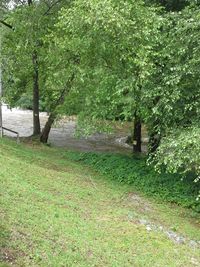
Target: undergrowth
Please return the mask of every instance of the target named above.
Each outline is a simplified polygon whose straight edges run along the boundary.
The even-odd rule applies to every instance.
[[[171,203],[175,203],[184,207],[191,208],[196,212],[200,212],[200,203],[197,199],[197,196],[200,189],[199,184],[194,183],[194,180],[192,175],[185,177],[175,174],[158,173],[154,170],[153,166],[147,166],[146,159],[142,158],[135,158],[124,155],[116,154],[95,153],[65,152],[66,157],[72,160],[81,162],[87,165],[91,166],[96,170],[102,174],[106,174],[108,177],[121,183],[132,184],[134,188],[148,196],[153,196],[154,198],[163,200]]]

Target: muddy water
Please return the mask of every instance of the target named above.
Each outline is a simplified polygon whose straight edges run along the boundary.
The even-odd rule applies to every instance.
[[[78,139],[73,135],[75,135],[76,123],[75,118],[74,120],[64,119],[58,126],[54,126],[51,130],[49,138],[49,143],[57,147],[61,147],[72,150],[87,151],[117,152],[118,153],[126,153],[130,154],[132,150],[132,147],[126,144],[125,140],[129,133],[130,134],[130,127],[120,127],[112,134],[95,134],[87,138],[82,137]],[[27,137],[31,135],[33,131],[33,125],[32,112],[27,110],[13,109],[9,110],[5,104],[3,107],[3,126],[13,130],[19,132],[20,137]],[[47,113],[40,113],[41,126],[43,127],[48,117]],[[4,131],[4,134],[10,136],[15,136],[8,132]]]
[[[5,127],[12,130],[19,132],[20,137],[25,137],[30,136],[33,132],[33,119],[32,112],[27,110],[13,109],[8,109],[6,105],[3,105],[2,109],[3,125]],[[45,113],[41,113],[41,123],[43,126],[47,119],[47,114]],[[15,136],[15,135],[6,131],[4,131],[4,134],[10,136]]]

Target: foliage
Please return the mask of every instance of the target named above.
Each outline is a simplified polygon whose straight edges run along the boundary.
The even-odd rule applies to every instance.
[[[99,172],[105,174],[109,176],[113,179],[120,182],[128,184],[132,184],[134,188],[149,196],[169,202],[176,203],[185,207],[191,208],[196,211],[200,213],[200,203],[197,199],[199,191],[199,187],[194,182],[194,175],[191,174],[183,178],[183,176],[175,174],[176,175],[163,173],[159,174],[154,170],[153,166],[146,166],[146,160],[141,158],[132,158],[128,156],[121,155],[90,153],[66,152],[66,157],[76,161],[79,161],[87,165],[89,165]]]
[[[12,106],[14,106],[16,101],[20,98],[22,94],[32,92],[33,88],[33,73],[34,71],[32,59],[33,51],[37,50],[40,55],[41,48],[41,39],[43,32],[45,28],[45,21],[42,22],[40,18],[42,11],[38,12],[39,9],[34,5],[29,6],[25,5],[22,5],[13,10],[8,12],[8,18],[9,24],[13,26],[13,30],[8,29],[3,39],[3,69],[4,87],[5,89],[4,94],[8,103]]]
[[[32,110],[33,106],[32,95],[30,94],[23,94],[18,101],[15,102],[15,106],[21,108],[25,110]],[[41,100],[39,102],[39,107],[40,111],[47,111],[45,103],[44,103],[41,98]]]
[[[179,14],[173,14],[166,17],[166,23],[163,31],[162,38],[158,53],[154,60],[156,61],[157,66],[154,74],[147,84],[149,90],[144,91],[144,98],[147,97],[147,101],[152,104],[151,108],[149,111],[151,118],[157,120],[161,131],[168,128],[173,127],[191,125],[199,116],[199,60],[200,46],[198,45],[199,35],[199,9],[195,9],[187,9],[183,12]],[[190,33],[190,38],[187,37],[188,33]]]
[[[77,123],[76,132],[77,133],[75,133],[77,137],[81,137],[82,136],[87,137],[94,133],[100,133],[98,134],[105,133],[103,134],[108,133],[106,134],[112,133],[114,129],[112,123],[108,120],[99,120],[90,116],[86,116],[86,115],[84,112],[79,114]]]
[[[174,173],[176,172],[186,174],[190,172],[195,172],[198,176],[195,180],[197,183],[200,178],[200,145],[199,140],[200,132],[200,128],[193,126],[193,127],[178,129],[171,134],[164,138],[163,139],[156,153],[156,168],[158,169],[164,166],[168,172]]]
[[[3,39],[3,64],[4,94],[6,101],[12,106],[16,106],[20,98],[25,95],[29,97],[33,91],[34,83],[34,72],[36,67],[39,74],[38,83],[39,86],[40,102],[45,103],[45,110],[50,110],[52,106],[52,102],[56,102],[59,97],[67,78],[63,82],[59,81],[55,82],[56,76],[55,68],[58,68],[57,61],[52,65],[54,63],[53,58],[49,57],[51,51],[49,43],[46,40],[46,36],[53,28],[60,8],[68,5],[69,1],[64,1],[61,6],[61,1],[52,0],[46,1],[40,0],[42,1],[31,1],[32,5],[28,5],[26,1],[22,2],[16,1],[17,4],[14,9],[7,11],[7,21],[13,28],[13,30],[7,30]],[[34,66],[33,57],[36,54],[37,66]],[[52,67],[54,68],[54,75],[51,74]],[[63,69],[67,72],[66,68]]]
[[[60,106],[59,110],[59,114],[62,115],[78,115],[84,109],[85,101],[85,93],[82,89],[78,87],[78,88],[74,86],[75,87],[72,87],[67,96],[65,100],[65,101],[62,106]]]
[[[162,137],[166,137],[162,142],[162,147],[159,153],[158,159],[161,163],[165,162],[169,162],[173,159],[174,166],[179,166],[180,162],[185,171],[190,170],[194,168],[193,163],[197,161],[196,156],[199,152],[197,141],[197,136],[196,131],[198,131],[200,114],[200,92],[199,88],[200,84],[199,76],[200,78],[199,68],[200,64],[199,25],[200,12],[198,7],[192,7],[186,9],[179,13],[173,13],[165,16],[166,22],[163,27],[162,32],[162,37],[157,48],[157,54],[154,58],[156,68],[154,73],[147,83],[147,90],[144,90],[144,103],[146,100],[146,110],[145,119],[149,128],[155,128]],[[192,149],[184,149],[190,144]],[[169,170],[172,166],[170,163],[166,170]],[[180,171],[180,168],[173,168],[173,170]],[[172,141],[173,135],[176,138]],[[199,171],[196,167],[194,171]],[[186,160],[190,157],[190,161]],[[190,38],[187,37],[189,33]],[[167,160],[168,155],[169,159]]]
[[[171,11],[179,11],[183,9],[192,2],[193,3],[195,3],[199,1],[197,0],[146,0],[146,3],[155,4],[156,4],[160,5],[164,7],[166,11],[170,12]]]
[[[152,65],[149,59],[149,54],[152,53],[152,48],[157,36],[161,18],[156,13],[154,8],[146,7],[142,1],[133,2],[127,1],[117,1],[111,0],[104,2],[91,0],[89,1],[82,1],[76,0],[70,7],[61,11],[56,26],[56,31],[51,34],[58,50],[62,51],[63,56],[67,61],[69,51],[75,56],[79,62],[78,67],[79,71],[78,75],[80,82],[79,86],[85,91],[85,105],[82,111],[86,117],[91,117],[91,123],[95,119],[105,119],[114,120],[116,117],[126,119],[132,119],[136,109],[139,110],[141,105],[140,99],[141,86],[150,74]]]

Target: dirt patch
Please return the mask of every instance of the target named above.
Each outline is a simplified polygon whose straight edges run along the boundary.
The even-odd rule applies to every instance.
[[[17,253],[12,250],[13,249],[7,248],[1,248],[0,253],[0,262],[4,263],[8,263],[12,265],[14,265],[15,261],[17,257]]]
[[[134,206],[138,207],[140,210],[149,212],[152,211],[153,211],[153,207],[150,203],[146,202],[146,200],[142,197],[135,193],[129,193],[128,196],[128,201],[134,204]]]

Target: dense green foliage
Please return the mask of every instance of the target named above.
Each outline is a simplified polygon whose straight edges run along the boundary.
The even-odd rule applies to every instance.
[[[146,159],[138,158],[134,158],[122,155],[105,154],[95,153],[89,153],[67,152],[66,157],[76,161],[79,161],[87,165],[91,166],[100,173],[105,174],[113,179],[122,183],[128,184],[132,184],[137,190],[142,192],[149,196],[166,201],[179,204],[185,207],[191,208],[196,211],[200,213],[200,204],[197,198],[199,191],[200,187],[194,183],[194,175],[189,175],[185,177],[175,174],[176,175],[163,173],[159,174],[157,173],[152,166],[146,166]]]
[[[200,64],[199,27],[200,11],[198,7],[193,7],[186,9],[180,13],[169,14],[166,18],[166,23],[163,29],[162,37],[158,53],[155,59],[158,65],[154,74],[148,82],[148,91],[144,92],[147,103],[152,103],[146,115],[146,121],[153,125],[157,130],[161,137],[161,146],[157,153],[158,157],[157,160],[166,165],[168,171],[175,172],[184,172],[194,170],[198,176],[199,170],[199,145],[200,113],[200,78],[199,68]]]
[[[62,54],[64,60],[68,60],[70,51],[72,57],[76,57],[78,61],[78,70],[75,75],[79,82],[76,87],[81,87],[83,92],[77,94],[77,97],[83,96],[85,99],[85,104],[82,111],[84,115],[94,118],[108,119],[112,120],[118,117],[126,119],[132,118],[136,110],[140,112],[141,103],[140,102],[141,87],[151,72],[151,63],[149,60],[149,56],[152,51],[154,42],[158,33],[158,28],[160,24],[160,18],[156,14],[154,8],[148,8],[143,5],[143,1],[129,2],[131,1],[106,1],[106,5],[100,1],[77,1],[69,8],[62,9],[60,13],[55,32],[50,36],[50,41],[55,41],[55,46]],[[57,70],[58,74],[63,70]]]
[[[174,133],[165,138],[158,149],[156,153],[156,159],[153,160],[156,162],[156,168],[158,169],[164,165],[167,171],[173,173],[178,172],[184,174],[188,172],[194,172],[199,176],[195,180],[195,182],[198,182],[200,178],[200,143],[199,145],[200,128],[194,127],[185,129],[184,128],[174,131]],[[176,154],[176,160],[173,159]]]
[[[13,28],[12,30],[4,27],[4,34],[2,39],[3,47],[2,45],[3,65],[2,63],[4,82],[4,97],[11,106],[16,106],[17,102],[23,94],[31,95],[34,86],[35,72],[36,70],[38,73],[38,83],[40,98],[45,101],[46,109],[50,107],[52,100],[56,101],[59,92],[62,88],[53,86],[47,81],[50,77],[49,74],[52,62],[48,56],[49,49],[48,44],[44,42],[44,38],[53,27],[53,26],[56,21],[58,11],[60,7],[59,3],[55,5],[49,10],[48,2],[42,1],[31,1],[29,5],[25,0],[22,5],[19,1],[15,1],[18,3],[14,11],[7,10],[6,20]],[[49,6],[51,2],[53,3],[57,1],[49,1]]]

